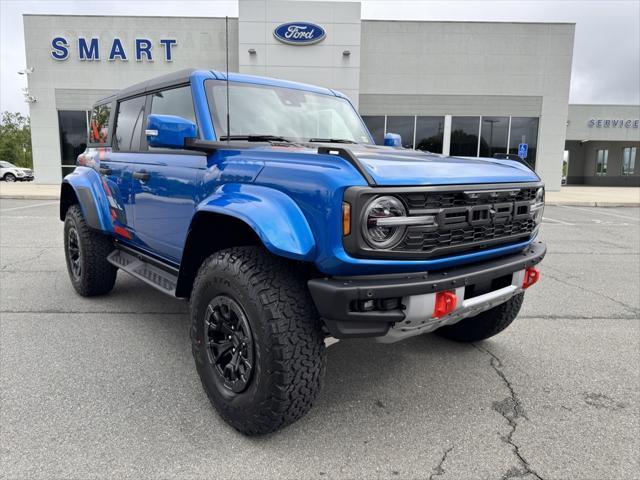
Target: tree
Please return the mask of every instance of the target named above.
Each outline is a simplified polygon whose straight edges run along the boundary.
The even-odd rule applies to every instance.
[[[32,168],[32,153],[30,123],[29,118],[22,115],[23,114],[4,111],[0,123],[0,160],[8,161],[18,166]]]

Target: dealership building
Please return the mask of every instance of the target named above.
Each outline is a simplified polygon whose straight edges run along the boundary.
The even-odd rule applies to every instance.
[[[640,185],[640,105],[568,105],[575,25],[567,23],[527,23],[388,21],[362,19],[360,2],[306,2],[268,0],[239,0],[239,18],[164,17],[24,15],[28,91],[25,95],[30,107],[35,177],[39,183],[57,183],[74,166],[76,156],[85,148],[88,126],[87,114],[93,102],[129,85],[187,67],[225,71],[228,23],[229,69],[243,73],[281,78],[333,88],[348,95],[363,117],[377,142],[381,142],[386,132],[401,134],[403,146],[449,155],[489,157],[523,153],[526,144],[526,158],[551,190],[559,189],[561,182],[598,185]]]

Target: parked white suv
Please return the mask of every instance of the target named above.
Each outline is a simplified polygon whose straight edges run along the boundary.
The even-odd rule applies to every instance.
[[[8,182],[23,181],[30,181],[34,180],[33,171],[30,169],[18,167],[6,161],[0,161],[0,179]]]

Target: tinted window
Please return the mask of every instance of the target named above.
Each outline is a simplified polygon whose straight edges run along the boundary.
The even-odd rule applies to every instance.
[[[190,88],[187,86],[154,93],[152,96],[151,114],[174,115],[196,122],[194,107]]]
[[[413,143],[415,119],[415,116],[387,116],[387,133],[395,133],[401,135],[402,141],[402,146],[406,148],[413,148]]]
[[[62,172],[64,176],[75,168],[77,157],[86,149],[87,141],[87,115],[85,110],[80,111],[58,111],[59,134],[62,165]]]
[[[538,118],[534,117],[512,117],[511,122],[511,129],[509,151],[510,154],[518,154],[518,147],[520,143],[524,143],[528,144],[527,160],[530,165],[535,166],[537,146],[538,126]]]
[[[444,125],[444,117],[438,116],[430,116],[426,117],[417,117],[416,126],[416,149],[424,150],[435,153],[442,153]]]
[[[119,103],[113,140],[113,145],[114,149],[124,151],[138,151],[140,148],[140,139],[144,114],[145,97],[139,97],[124,101]]]
[[[453,156],[477,156],[479,125],[480,117],[452,117],[450,153]]]
[[[499,117],[483,116],[482,119],[480,148],[480,157],[492,157],[497,153],[503,154],[507,152],[507,141],[509,126],[509,117]]]
[[[362,116],[363,120],[371,134],[373,138],[375,143],[379,145],[383,145],[384,141],[384,136],[385,116]]]
[[[100,144],[102,145],[106,143],[108,134],[109,121],[111,110],[111,104],[105,104],[101,105],[98,105],[94,107],[91,113],[89,133],[89,142],[93,144]]]

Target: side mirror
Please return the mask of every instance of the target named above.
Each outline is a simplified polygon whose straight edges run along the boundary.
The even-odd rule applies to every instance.
[[[184,148],[186,138],[197,138],[197,128],[194,122],[178,116],[152,114],[148,116],[147,125],[145,132],[147,140],[149,146],[153,147],[168,148]]]
[[[386,146],[397,147],[402,147],[402,140],[400,135],[399,134],[391,133],[387,133],[384,137],[384,145]]]

